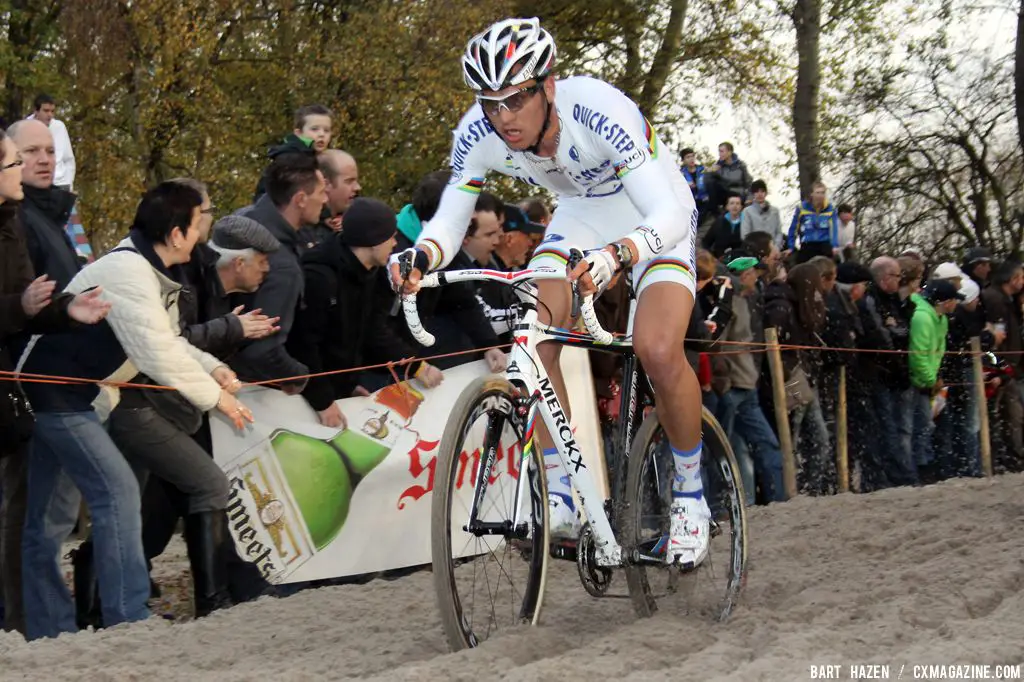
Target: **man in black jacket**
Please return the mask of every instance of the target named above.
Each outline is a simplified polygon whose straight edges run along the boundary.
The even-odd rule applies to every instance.
[[[1024,287],[1024,268],[1019,261],[1008,260],[999,264],[993,275],[991,285],[981,293],[987,323],[992,325],[996,334],[1004,336],[997,350],[997,355],[1014,369],[1015,378],[1008,378],[1004,380],[997,395],[995,408],[1003,417],[1003,427],[1007,429],[1009,437],[995,455],[997,470],[1024,471],[1024,400],[1021,395],[1022,384],[1020,377],[1024,376],[1024,337],[1021,330],[1024,325],[1019,298]]]
[[[55,162],[54,142],[50,130],[44,123],[34,120],[24,120],[13,124],[8,132],[18,148],[24,162],[22,181],[24,194],[19,216],[25,232],[26,242],[35,273],[46,275],[57,283],[57,291],[62,291],[82,267],[72,242],[65,229],[76,200],[75,194],[53,185]]]
[[[303,256],[306,291],[288,347],[290,352],[314,374],[339,370],[351,370],[365,364],[378,364],[416,356],[415,350],[393,333],[387,322],[388,309],[392,296],[379,271],[386,265],[396,242],[396,217],[392,209],[382,202],[368,198],[357,198],[346,213],[344,231],[335,234]],[[303,391],[303,396],[316,411],[322,424],[333,428],[344,427],[347,422],[336,401],[361,393],[357,375],[351,371],[311,378]],[[409,369],[427,388],[439,385],[443,378],[441,371],[425,362],[418,362]]]
[[[280,331],[272,336],[247,343],[231,360],[232,368],[243,381],[277,380],[308,375],[308,368],[289,354],[286,345],[304,287],[300,257],[302,250],[299,240],[299,230],[318,221],[326,199],[325,180],[313,156],[304,154],[282,154],[274,159],[266,173],[266,193],[252,206],[242,209],[238,214],[252,219],[266,227],[282,246],[269,256],[269,271],[256,294],[239,295],[235,302],[250,310],[259,309],[265,314],[279,318]],[[305,378],[279,383],[283,391],[292,394],[300,392],[305,385]]]
[[[437,339],[430,352],[436,354],[454,354],[438,360],[437,367],[447,369],[479,359],[481,354],[464,352],[474,349],[489,348],[498,345],[498,338],[485,315],[480,301],[477,297],[474,283],[464,282],[422,291],[418,296],[418,309],[425,328]],[[473,218],[461,250],[445,270],[477,269],[473,256],[466,253],[466,248],[479,253],[481,244],[490,242],[487,248],[494,249],[493,238],[500,235],[500,221],[501,203],[491,194],[483,192],[477,202]],[[415,192],[411,210],[417,223],[429,221],[433,216],[445,186],[433,172],[425,178]],[[394,332],[402,336],[413,348],[422,349],[411,336],[399,306],[395,304],[391,309],[390,324]],[[505,354],[493,348],[483,354],[492,372],[502,371],[505,366]],[[413,238],[401,233],[397,238],[397,252],[412,244]],[[481,222],[487,224],[490,235],[486,241],[477,232]],[[400,220],[409,216],[398,216]]]
[[[872,262],[870,269],[873,280],[864,297],[857,304],[865,333],[863,345],[865,349],[883,351],[878,353],[864,353],[860,358],[859,372],[869,388],[878,422],[886,468],[886,478],[894,485],[914,485],[917,479],[904,423],[910,407],[908,396],[910,389],[908,356],[894,351],[907,351],[909,347],[909,330],[913,309],[911,299],[901,300],[899,293],[901,274],[899,262],[889,257],[879,257]]]

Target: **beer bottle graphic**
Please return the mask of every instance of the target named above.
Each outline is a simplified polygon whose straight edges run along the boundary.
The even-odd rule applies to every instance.
[[[321,439],[281,429],[272,433],[270,443],[278,464],[307,529],[311,543],[319,552],[328,546],[340,533],[348,516],[353,493],[370,472],[386,458],[423,400],[423,395],[404,382],[381,390],[369,407],[364,409],[349,427],[328,439]]]

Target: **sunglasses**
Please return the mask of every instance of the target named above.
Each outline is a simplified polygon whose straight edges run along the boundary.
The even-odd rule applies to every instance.
[[[479,95],[477,99],[486,114],[493,116],[497,115],[502,107],[509,111],[514,113],[520,111],[525,105],[529,99],[543,87],[543,82],[541,81],[532,86],[524,88],[504,96],[494,97]]]

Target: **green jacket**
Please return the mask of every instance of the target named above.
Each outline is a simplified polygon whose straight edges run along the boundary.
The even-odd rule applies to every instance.
[[[934,306],[918,294],[911,294],[911,299],[916,307],[912,317],[910,329],[909,364],[911,383],[916,388],[927,388],[935,385],[946,348],[946,341],[948,326],[947,316],[940,316],[935,310]]]

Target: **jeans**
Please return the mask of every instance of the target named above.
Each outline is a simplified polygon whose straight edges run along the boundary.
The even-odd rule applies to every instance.
[[[781,501],[786,500],[783,480],[782,457],[777,438],[766,420],[759,402],[757,390],[732,388],[722,398],[722,402],[729,404],[733,416],[729,438],[741,470],[747,506],[755,503],[755,476],[762,490],[764,500]]]
[[[876,417],[878,421],[884,458],[886,476],[893,486],[916,485],[918,481],[918,473],[914,458],[910,456],[909,435],[912,431],[912,412],[904,408],[904,400],[909,394],[905,391],[891,389],[879,383],[871,393]],[[911,426],[906,428],[907,438],[904,442],[904,424],[909,421]],[[903,418],[909,415],[909,420]]]
[[[913,463],[914,479],[914,485],[918,481],[917,463],[913,446],[915,398],[917,394],[916,389],[912,388],[902,391],[893,391],[893,402],[898,421],[897,424],[900,431],[900,442],[903,449],[901,457]]]
[[[981,477],[980,448],[979,433],[973,428],[978,419],[974,385],[950,387],[947,405],[937,420],[932,441],[939,478],[944,479],[956,477]]]
[[[794,451],[801,454],[797,455],[798,470],[798,490],[811,495],[824,495],[834,491],[836,474],[830,439],[817,395],[810,402],[790,412],[791,429],[794,441]]]
[[[148,472],[168,482],[188,497],[188,513],[195,513],[224,510],[227,506],[230,491],[227,476],[204,449],[189,435],[175,426],[163,417],[153,408],[131,408],[117,407],[110,416],[109,429],[111,438],[137,473],[142,488]]]
[[[934,453],[932,445],[932,435],[934,428],[930,395],[915,391],[913,394],[911,411],[913,428],[912,433],[912,448],[913,458],[918,468],[931,465],[934,460]]]
[[[61,546],[68,536],[77,517],[79,497],[74,487],[81,491],[91,512],[96,567],[104,625],[109,626],[148,618],[149,581],[142,549],[139,488],[132,470],[110,438],[94,411],[58,413],[37,413],[28,469],[28,499],[23,542],[23,575],[25,603],[29,605],[26,615],[26,635],[29,640],[76,631],[75,611],[59,565]]]

